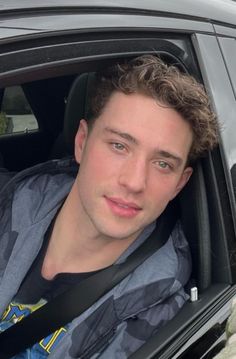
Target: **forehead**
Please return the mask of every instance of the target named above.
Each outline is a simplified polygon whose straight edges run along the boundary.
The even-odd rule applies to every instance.
[[[143,131],[148,131],[166,127],[179,128],[185,128],[192,132],[190,126],[187,122],[175,109],[171,108],[166,105],[159,102],[157,100],[139,93],[127,94],[120,92],[114,92],[106,104],[101,114],[98,118],[103,125],[110,123],[119,126],[123,126],[129,128],[133,128],[142,126]]]
[[[153,147],[159,147],[165,150],[171,148],[175,151],[186,154],[186,147],[188,152],[192,142],[192,131],[190,126],[182,117],[182,116],[173,109],[159,103],[154,99],[141,94],[131,94],[127,95],[120,92],[115,92],[108,101],[101,114],[95,122],[97,130],[107,135],[111,134],[105,128],[109,128],[115,129],[115,131],[124,133],[133,138],[138,144]]]

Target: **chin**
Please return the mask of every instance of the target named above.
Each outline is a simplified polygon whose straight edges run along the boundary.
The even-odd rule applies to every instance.
[[[106,237],[115,240],[125,240],[136,235],[135,239],[138,236],[141,231],[140,229],[132,230],[124,230],[119,229],[115,230],[113,227],[112,230],[107,229],[102,230],[101,233]]]

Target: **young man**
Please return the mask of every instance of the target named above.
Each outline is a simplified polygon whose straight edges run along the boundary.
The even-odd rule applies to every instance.
[[[155,221],[186,184],[192,173],[191,162],[213,147],[217,143],[218,130],[215,117],[209,107],[208,99],[201,86],[190,76],[182,74],[174,67],[166,65],[155,56],[142,56],[124,64],[116,65],[100,76],[91,105],[91,117],[88,122],[82,118],[75,140],[75,159],[79,165],[79,172],[73,161],[49,162],[24,171],[12,179],[1,194],[1,205],[2,209],[1,228],[0,308],[2,317],[2,330],[70,287],[97,271],[116,263],[124,261],[140,244],[144,242],[155,227]],[[178,222],[166,244],[149,258],[125,279],[78,318],[28,350],[33,358],[45,358],[49,353],[49,358],[126,358],[139,347],[165,323],[175,315],[188,298],[183,288],[189,278],[191,269],[189,250],[179,223]]]

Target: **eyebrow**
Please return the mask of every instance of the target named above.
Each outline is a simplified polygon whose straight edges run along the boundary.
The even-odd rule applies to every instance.
[[[129,134],[125,132],[122,132],[116,129],[109,127],[105,127],[105,131],[110,133],[115,134],[119,136],[124,139],[128,140],[128,141],[137,145],[139,144],[139,142],[136,138]],[[183,163],[183,159],[167,151],[163,150],[156,149],[154,152],[155,156],[161,156],[161,157],[173,159],[177,164],[177,166],[179,166]]]
[[[128,141],[133,143],[137,145],[138,143],[139,145],[139,141],[135,138],[129,134],[125,132],[122,132],[118,130],[114,129],[110,127],[105,127],[105,131],[109,132],[110,133],[115,134],[119,136],[124,139],[128,140]]]
[[[168,152],[168,151],[161,150],[157,150],[156,152],[155,150],[156,155],[166,158],[169,158],[174,160],[177,164],[177,166],[180,166],[183,162],[182,158],[179,157],[173,154]]]

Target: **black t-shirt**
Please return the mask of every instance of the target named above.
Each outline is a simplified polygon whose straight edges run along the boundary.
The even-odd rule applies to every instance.
[[[84,273],[60,273],[55,276],[52,280],[48,280],[42,277],[41,272],[43,262],[46,252],[49,241],[54,223],[54,220],[53,222],[48,230],[45,235],[44,242],[38,254],[26,276],[23,281],[14,300],[20,303],[34,304],[38,302],[42,298],[48,301],[67,290],[75,284],[76,284],[99,271],[88,272]]]

